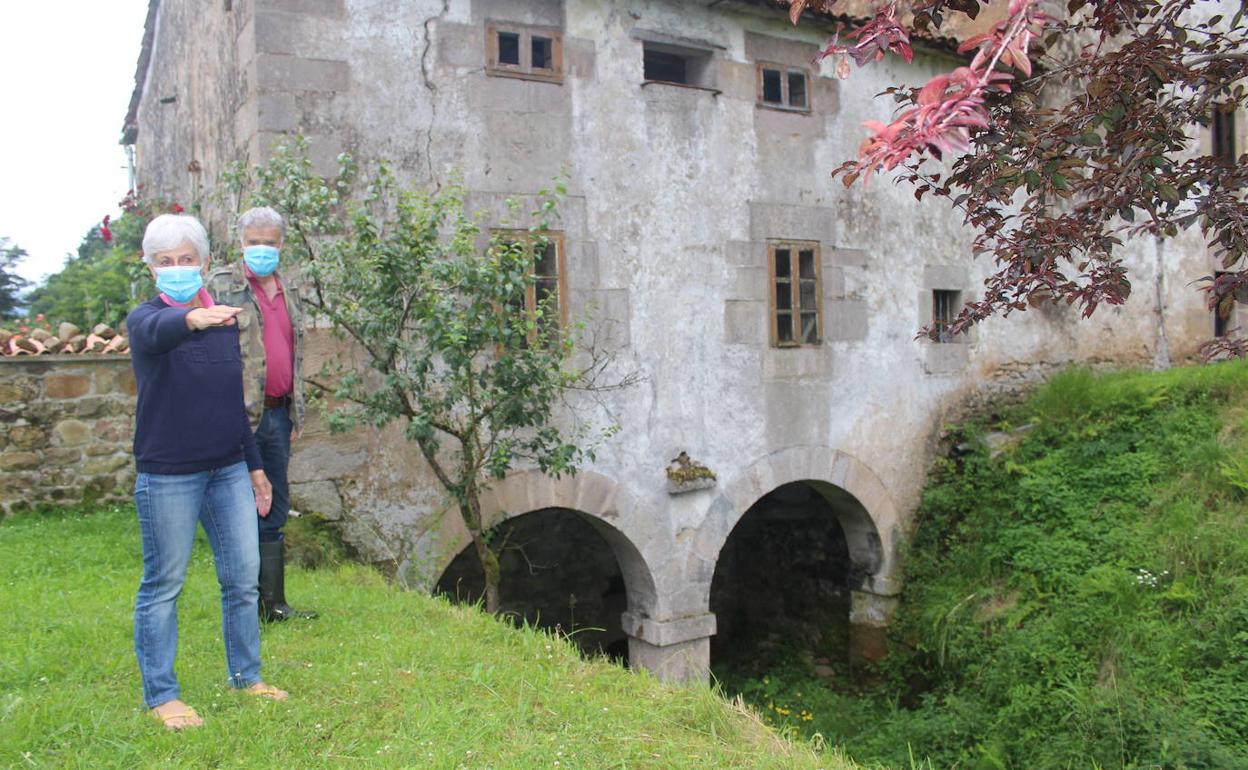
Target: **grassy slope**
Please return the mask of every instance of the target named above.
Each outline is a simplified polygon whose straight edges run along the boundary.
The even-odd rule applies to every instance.
[[[478,612],[392,588],[367,569],[352,567],[290,574],[291,595],[314,600],[322,619],[264,630],[265,678],[292,691],[294,700],[281,704],[245,700],[223,687],[224,666],[211,555],[200,538],[180,605],[182,635],[178,665],[184,697],[206,717],[206,727],[179,735],[167,734],[142,713],[131,639],[132,601],[141,566],[133,509],[123,508],[84,516],[25,518],[0,524],[0,767],[129,767],[153,765],[195,767],[644,768],[850,768],[850,764],[831,752],[821,756],[781,739],[751,715],[702,688],[672,688],[600,661],[583,662],[568,644],[537,632],[512,630]]]
[[[896,629],[901,651],[881,672],[883,686],[862,693],[816,686],[800,666],[732,684],[766,710],[768,717],[843,742],[855,760],[908,765],[910,751],[936,768],[1055,770],[1059,768],[1248,768],[1248,367],[1240,363],[1098,377],[1079,370],[1057,377],[1021,409],[991,424],[968,425],[960,439],[975,449],[939,463],[924,499],[919,527],[906,562],[907,582]],[[996,458],[975,436],[992,430],[1010,431],[1026,425],[1018,443]],[[798,721],[799,708],[814,718]]]

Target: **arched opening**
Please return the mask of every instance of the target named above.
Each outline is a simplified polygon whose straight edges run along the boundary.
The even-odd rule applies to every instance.
[[[781,485],[757,500],[736,523],[719,554],[711,584],[710,609],[715,614],[718,631],[711,641],[711,666],[734,669],[770,667],[798,653],[829,676],[846,668],[849,656],[851,593],[880,563],[879,539],[864,508],[852,495],[826,482],[798,481]]]
[[[628,657],[627,639],[621,628],[621,615],[627,608],[628,597],[620,564],[609,542],[599,530],[606,526],[587,514],[563,508],[547,508],[510,518],[498,526],[496,536],[504,543],[500,558],[500,613],[506,617],[567,634],[586,654],[603,654],[625,665]],[[435,591],[459,602],[476,603],[484,594],[484,578],[474,549],[470,544],[454,558],[435,586]]]

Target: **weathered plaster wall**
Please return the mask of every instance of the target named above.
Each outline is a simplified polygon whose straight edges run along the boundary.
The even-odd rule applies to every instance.
[[[42,504],[63,505],[89,498],[102,500],[129,499],[133,486],[132,429],[136,390],[128,356],[64,356],[0,358],[0,516],[30,510]]]
[[[986,323],[965,339],[948,345],[915,340],[914,331],[929,320],[933,288],[975,293],[991,265],[969,259],[970,232],[947,206],[882,180],[845,189],[828,172],[856,152],[866,119],[887,119],[891,104],[872,96],[898,81],[919,84],[951,63],[938,55],[920,55],[912,66],[888,59],[843,81],[821,74],[813,79],[811,114],[782,113],[756,105],[756,60],[804,67],[824,40],[824,32],[747,4],[628,0],[252,0],[235,3],[233,26],[217,23],[204,49],[165,47],[152,67],[184,83],[183,64],[214,45],[241,68],[243,93],[216,98],[221,112],[191,116],[196,131],[228,133],[255,158],[288,132],[305,132],[323,171],[343,148],[363,159],[385,157],[411,183],[444,182],[457,170],[488,227],[507,225],[505,199],[515,196],[528,211],[536,193],[563,172],[570,190],[562,209],[573,316],[591,310],[616,343],[620,369],[641,371],[646,384],[611,397],[596,416],[622,426],[587,474],[556,482],[523,472],[498,488],[488,508],[500,515],[561,506],[594,515],[619,559],[630,596],[625,621],[635,660],[674,676],[704,666],[714,622],[707,601],[719,549],[746,508],[778,485],[806,478],[854,499],[838,512],[851,543],[878,542],[874,572],[853,598],[855,623],[877,629],[898,589],[896,551],[910,527],[938,428],[947,411],[993,381],[1030,379],[1069,363],[1160,364],[1190,360],[1213,326],[1190,282],[1211,270],[1199,238],[1131,242],[1124,251],[1136,290],[1127,304],[1079,322],[1076,308],[1045,308]],[[413,580],[431,585],[466,541],[462,525],[398,430],[333,438],[314,426],[297,449],[292,468],[296,505],[324,509],[360,548]],[[767,344],[767,240],[810,239],[821,246],[825,342],[814,348],[776,349]],[[556,27],[563,31],[564,72],[561,84],[490,76],[485,69],[487,20]],[[642,39],[658,35],[686,37],[712,50],[712,91],[643,83]],[[663,467],[682,449],[719,473],[717,487],[676,497],[666,494]],[[187,144],[189,127],[158,123],[147,99],[139,143]],[[165,179],[180,157],[170,149],[140,170]],[[324,334],[314,339],[310,367],[339,349]]]

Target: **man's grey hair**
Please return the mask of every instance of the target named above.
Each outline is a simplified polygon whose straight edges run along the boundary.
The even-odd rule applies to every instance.
[[[202,262],[209,256],[209,246],[208,235],[204,227],[195,216],[184,214],[162,214],[153,219],[146,228],[142,243],[143,261],[151,265],[156,254],[178,248],[188,242],[194,247]]]
[[[276,211],[269,207],[253,207],[239,216],[236,227],[240,242],[246,229],[257,227],[278,227],[284,240],[286,225],[284,218]]]

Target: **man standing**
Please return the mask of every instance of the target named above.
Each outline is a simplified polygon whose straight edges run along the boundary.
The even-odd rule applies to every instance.
[[[290,501],[287,474],[291,444],[302,431],[305,407],[300,371],[303,351],[303,333],[297,284],[289,270],[284,279],[276,272],[285,232],[284,218],[270,207],[258,207],[244,212],[236,222],[244,259],[214,272],[210,280],[211,292],[217,302],[243,309],[237,317],[244,374],[244,398],[268,479],[272,485],[273,501],[268,517],[258,519],[260,559],[259,588],[259,610],[262,620],[271,621],[316,617],[316,612],[295,610],[286,603],[284,591],[284,558],[282,529],[288,517]]]

